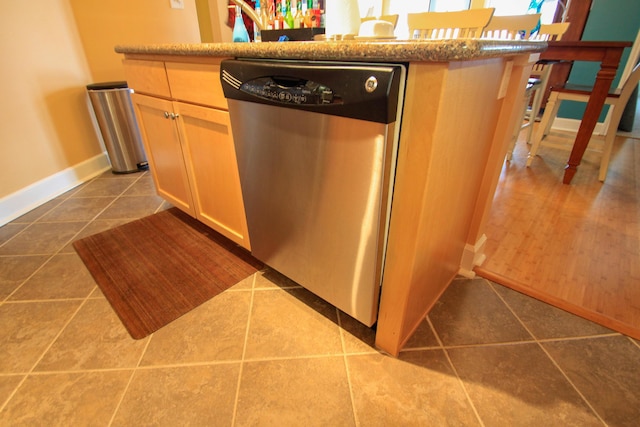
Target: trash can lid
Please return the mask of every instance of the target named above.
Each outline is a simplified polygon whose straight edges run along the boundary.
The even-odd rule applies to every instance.
[[[127,82],[125,81],[116,81],[112,82],[106,82],[90,84],[86,86],[87,90],[100,90],[115,89],[128,88]]]

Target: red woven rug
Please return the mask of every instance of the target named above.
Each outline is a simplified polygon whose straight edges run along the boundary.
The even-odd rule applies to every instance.
[[[145,337],[261,269],[263,265],[242,248],[176,208],[172,208],[158,213],[76,241],[72,244],[107,299],[132,337],[137,340]]]

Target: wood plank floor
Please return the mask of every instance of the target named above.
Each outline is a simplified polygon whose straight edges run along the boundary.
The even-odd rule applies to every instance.
[[[622,137],[616,139],[606,183],[597,181],[600,154],[588,149],[570,186],[561,183],[568,152],[556,148],[542,147],[530,168],[526,168],[525,163],[528,149],[521,136],[512,161],[504,165],[496,193],[493,208],[486,230],[488,241],[486,247],[487,260],[475,271],[481,276],[633,337],[640,340],[640,140]]]

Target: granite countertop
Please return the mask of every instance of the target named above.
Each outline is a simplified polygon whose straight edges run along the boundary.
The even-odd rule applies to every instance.
[[[441,62],[471,60],[540,52],[544,51],[547,46],[546,42],[536,41],[518,41],[467,39],[458,39],[454,40],[368,41],[321,41],[297,42],[228,43],[172,44],[119,45],[114,48],[117,53],[183,56],[265,58],[274,59],[323,60],[366,61],[379,61],[383,62],[398,61],[409,62],[414,61]]]

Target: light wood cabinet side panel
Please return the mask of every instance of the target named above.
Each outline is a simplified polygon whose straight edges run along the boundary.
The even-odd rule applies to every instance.
[[[222,109],[228,109],[220,81],[220,65],[221,59],[212,59],[211,62],[203,63],[188,63],[168,62],[165,64],[173,98],[177,100],[214,107]]]
[[[165,68],[164,62],[160,61],[151,61],[143,60],[125,59],[123,62],[124,71],[128,86],[136,92],[153,95],[165,98],[170,98],[171,94]]]
[[[503,63],[501,59],[460,63],[448,63],[444,75],[433,74],[441,69],[431,64],[411,64],[408,80],[408,100],[402,121],[412,126],[403,126],[398,162],[398,174],[395,189],[376,344],[385,351],[396,354],[457,274],[476,205],[477,195],[484,172],[486,159],[491,146],[498,113],[497,95],[501,79]]]
[[[434,134],[438,118],[438,112],[447,70],[447,64],[439,64],[426,67],[410,64],[408,71],[403,112],[403,122],[400,138],[391,218],[381,294],[376,337],[376,346],[390,354],[397,355],[405,339],[403,332],[408,301],[415,278],[417,259],[416,250],[420,243],[420,237],[417,232],[422,219],[422,209],[427,180],[430,174]],[[429,94],[427,102],[422,94]]]

